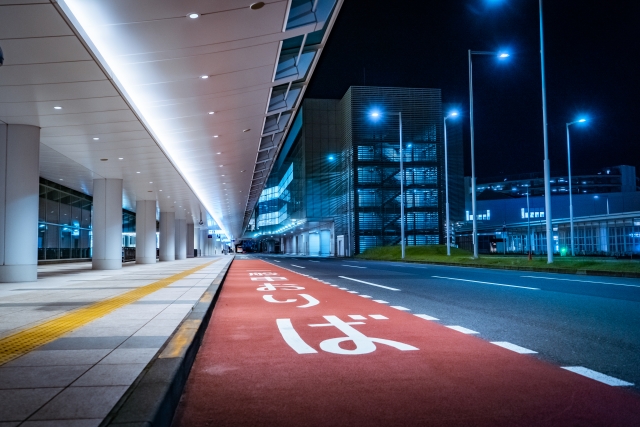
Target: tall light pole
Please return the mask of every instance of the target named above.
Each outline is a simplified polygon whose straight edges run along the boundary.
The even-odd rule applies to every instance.
[[[448,175],[448,170],[447,129],[447,119],[458,116],[458,113],[455,111],[451,111],[448,115],[444,117],[444,134],[445,174],[445,183],[446,205],[446,223],[447,231],[446,235],[447,241],[447,256],[450,256],[450,242],[451,244],[450,231],[451,228],[450,223],[449,196]]]
[[[473,101],[473,89],[472,66],[472,55],[489,55],[496,56],[501,59],[508,58],[510,54],[504,53],[481,51],[476,51],[468,50],[469,81],[470,115],[470,126],[471,148],[471,161],[472,175],[471,179],[472,193],[472,210],[473,232],[473,236],[474,258],[478,258],[477,226],[476,203],[476,181],[475,170],[474,147]]]
[[[402,117],[401,112],[397,112],[393,113],[387,113],[393,115],[397,115],[399,118],[399,145],[400,167],[400,214],[401,236],[401,258],[405,260],[405,226],[404,203],[404,181],[403,158],[403,151],[402,128]],[[375,119],[380,117],[381,113],[375,111],[371,113],[371,117]]]
[[[586,119],[580,119],[566,124],[567,145],[568,161],[568,170],[569,190],[570,212],[570,228],[571,250],[571,255],[575,257],[574,242],[574,231],[573,216],[572,193],[572,180],[571,169],[570,146],[570,137],[569,126],[578,123],[582,123],[586,121]]]

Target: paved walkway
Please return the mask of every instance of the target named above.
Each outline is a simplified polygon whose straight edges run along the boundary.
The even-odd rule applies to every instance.
[[[211,257],[144,265],[128,264],[118,271],[92,271],[90,263],[63,264],[39,267],[39,281],[30,283],[0,284],[0,426],[52,426],[87,427],[99,424],[162,346],[222,269],[231,261],[232,257]]]
[[[467,334],[473,332],[458,326],[446,327],[435,322],[433,318],[354,290],[257,260],[236,260],[230,268],[191,373],[174,422],[175,427],[259,425],[290,426],[566,426],[623,426],[640,425],[640,398],[634,392],[602,383],[522,353],[518,348],[504,348]]]

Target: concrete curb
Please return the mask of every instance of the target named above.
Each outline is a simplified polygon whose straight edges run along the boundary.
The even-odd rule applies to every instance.
[[[197,303],[160,350],[101,423],[100,427],[114,426],[123,427],[143,427],[170,426],[198,351],[225,278],[233,261],[233,259],[216,277]]]
[[[618,272],[602,270],[567,269],[549,267],[548,268],[516,266],[475,265],[460,263],[449,263],[430,261],[408,260],[381,260],[358,257],[358,259],[373,261],[388,262],[401,262],[419,264],[427,264],[447,266],[490,269],[501,270],[514,270],[564,274],[570,274],[594,276],[604,276],[630,278],[640,278],[640,272],[636,273],[632,272]]]

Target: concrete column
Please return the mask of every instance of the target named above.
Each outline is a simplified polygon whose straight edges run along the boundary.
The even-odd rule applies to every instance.
[[[175,212],[160,212],[160,230],[159,255],[160,261],[171,261],[175,260]]]
[[[182,260],[186,259],[187,255],[186,234],[186,219],[175,219],[175,260]]]
[[[189,258],[193,258],[194,256],[194,248],[195,250],[194,239],[195,235],[194,234],[194,224],[192,223],[190,224],[186,224],[186,257]]]
[[[27,125],[2,125],[0,127],[0,282],[25,282],[37,280],[39,169],[40,128]]]
[[[195,228],[194,233],[194,248],[198,250],[198,252],[196,256],[202,256],[200,251],[201,243],[201,229],[199,228]]]
[[[123,183],[122,179],[93,179],[93,208],[92,225],[93,245],[92,266],[94,270],[113,270],[122,268],[122,193]]]
[[[154,264],[156,261],[156,200],[138,200],[136,203],[136,263],[141,264]]]

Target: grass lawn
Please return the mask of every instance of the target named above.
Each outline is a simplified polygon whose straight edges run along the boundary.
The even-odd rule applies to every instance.
[[[451,256],[446,256],[446,245],[431,245],[429,246],[407,246],[405,260],[410,261],[461,264],[472,266],[500,267],[507,266],[541,269],[553,268],[565,270],[569,273],[584,270],[593,270],[620,273],[640,273],[640,260],[623,260],[582,257],[562,257],[555,255],[553,265],[548,265],[546,255],[536,255],[530,262],[526,255],[511,255],[507,256],[495,255],[482,255],[477,259],[473,259],[471,252],[451,247]],[[400,246],[372,247],[356,257],[362,259],[386,261],[401,261],[401,250]]]

